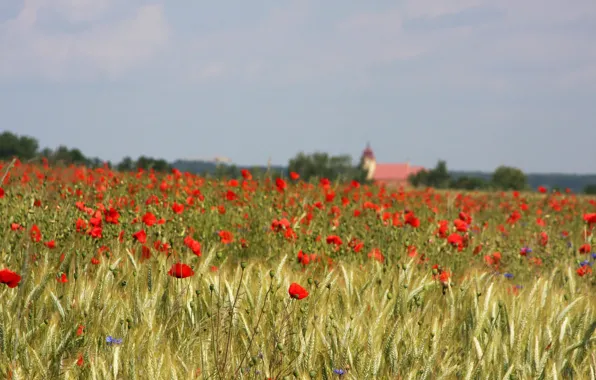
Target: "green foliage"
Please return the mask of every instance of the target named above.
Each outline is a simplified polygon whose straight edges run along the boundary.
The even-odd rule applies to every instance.
[[[157,172],[166,172],[171,170],[171,168],[167,161],[163,159],[157,159],[150,157],[140,156],[134,164],[135,169],[153,170]]]
[[[105,162],[98,158],[86,157],[79,148],[71,148],[61,145],[55,149],[45,148],[40,151],[38,141],[34,138],[27,136],[19,136],[7,131],[0,134],[0,160],[9,160],[13,158],[18,158],[22,160],[31,160],[37,158],[46,158],[50,164],[71,165],[82,165],[90,167],[99,167],[106,164],[111,168],[111,162]],[[158,172],[163,172],[171,170],[170,164],[165,159],[157,159],[145,156],[141,156],[135,162],[129,157],[124,158],[116,167],[122,171],[132,171],[140,168],[147,169],[152,169]]]
[[[585,185],[584,192],[585,194],[592,195],[596,195],[596,184],[591,184],[586,186]]]
[[[363,183],[366,177],[366,173],[361,164],[357,166],[353,166],[351,156],[347,155],[331,156],[329,154],[321,152],[315,152],[311,154],[306,154],[301,152],[289,161],[288,172],[295,172],[299,174],[303,180],[307,181],[318,178],[327,178],[331,180],[341,179],[346,180],[357,180]]]
[[[492,179],[492,183],[496,188],[504,190],[523,190],[528,188],[528,183],[526,175],[520,169],[512,167],[504,166],[499,166],[493,174]]]
[[[37,151],[39,147],[37,140],[28,136],[18,136],[10,132],[6,131],[0,134],[0,159],[5,160],[9,160],[15,157],[17,157],[23,160],[28,160],[33,158],[37,155]]]
[[[496,169],[489,181],[479,176],[469,175],[456,175],[448,173],[446,162],[441,160],[437,164],[434,169],[421,171],[408,177],[410,184],[416,187],[431,187],[439,189],[443,189],[447,188],[465,190],[488,190],[492,189],[509,190],[520,190],[528,188],[527,177],[520,169],[503,166]]]
[[[121,162],[116,165],[117,170],[123,172],[129,172],[134,170],[135,168],[135,163],[133,159],[128,156],[123,158]]]
[[[480,178],[463,176],[456,178],[452,178],[449,187],[454,189],[467,190],[488,190],[491,185],[484,180]]]
[[[447,165],[445,161],[439,160],[435,168],[428,170],[423,170],[415,174],[409,176],[409,183],[416,187],[422,186],[425,187],[431,187],[439,189],[447,188],[452,184],[452,180],[450,175],[447,169]]]

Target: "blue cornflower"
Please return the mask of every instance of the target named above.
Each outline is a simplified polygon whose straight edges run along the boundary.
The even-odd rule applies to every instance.
[[[592,263],[590,261],[586,260],[583,261],[579,263],[581,264],[579,264],[581,267],[586,266],[592,266]]]
[[[344,375],[345,373],[346,372],[342,369],[334,369],[333,371],[334,373],[339,375],[340,376]]]
[[[120,338],[114,338],[111,336],[107,336],[106,338],[106,342],[111,345],[112,344],[121,344],[123,340]]]
[[[596,253],[592,253],[591,255],[592,259],[595,259],[596,261]]]
[[[504,272],[504,277],[508,279],[510,279],[514,277],[515,276],[511,273],[507,273],[509,272],[505,273]]]

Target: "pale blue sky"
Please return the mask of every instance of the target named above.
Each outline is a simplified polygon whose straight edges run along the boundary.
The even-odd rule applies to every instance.
[[[596,0],[399,0],[252,1],[34,0],[0,1],[0,120],[2,128],[37,137],[42,146],[66,145],[80,148],[85,154],[112,160],[144,154],[168,159],[225,156],[240,164],[265,164],[270,156],[274,164],[282,164],[299,151],[323,150],[334,154],[347,153],[357,159],[369,140],[380,162],[409,162],[429,167],[442,157],[453,170],[492,170],[502,163],[535,172],[596,172]]]

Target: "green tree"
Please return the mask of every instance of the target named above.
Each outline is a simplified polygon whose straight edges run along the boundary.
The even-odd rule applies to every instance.
[[[439,160],[435,167],[430,170],[423,170],[417,173],[410,176],[409,179],[410,184],[416,187],[420,186],[424,186],[436,188],[440,189],[444,188],[448,188],[452,182],[451,177],[447,169],[447,163],[443,160]]]
[[[455,179],[452,179],[449,187],[454,189],[471,190],[479,190],[488,188],[488,183],[482,179],[474,177],[463,176]]]
[[[596,195],[596,184],[590,184],[585,186],[583,191],[585,194],[592,195]]]
[[[435,187],[440,189],[449,187],[450,181],[451,183],[451,178],[447,169],[447,163],[443,160],[439,160],[437,164],[434,169],[430,172],[428,180],[429,180],[431,186]]]
[[[19,148],[18,155],[21,159],[26,160],[32,159],[36,157],[39,147],[38,141],[34,138],[27,136],[21,136],[19,139]]]
[[[128,156],[123,158],[123,160],[119,163],[118,163],[116,167],[118,171],[125,172],[129,172],[134,170],[134,162],[131,157]]]
[[[163,159],[157,159],[141,155],[132,166],[136,169],[150,170],[152,169],[158,172],[163,172],[170,171],[171,167],[168,162]]]
[[[288,171],[299,173],[302,179],[306,181],[316,178],[327,178],[331,180],[335,180],[339,179],[346,180],[350,180],[354,179],[362,181],[366,178],[366,174],[361,165],[355,166],[352,163],[352,157],[348,155],[329,156],[329,154],[321,152],[315,152],[311,154],[307,154],[300,152],[293,158],[289,160]]]
[[[36,157],[38,153],[39,145],[37,140],[28,136],[18,136],[11,132],[5,130],[0,136],[0,159],[8,160],[16,157],[22,160],[28,160]]]
[[[50,161],[54,163],[70,164],[83,165],[90,165],[91,163],[89,159],[77,148],[71,149],[61,144],[54,152],[48,149],[44,149],[43,153],[46,158]]]
[[[520,169],[512,167],[504,166],[499,166],[495,171],[492,176],[492,183],[496,188],[504,190],[522,190],[527,189],[528,185],[527,177]]]

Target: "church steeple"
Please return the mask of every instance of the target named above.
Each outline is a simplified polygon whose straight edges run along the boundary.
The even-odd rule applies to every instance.
[[[362,154],[362,157],[366,159],[372,160],[376,159],[375,158],[374,154],[370,146],[370,144],[368,141],[365,149]]]
[[[365,169],[367,173],[366,178],[368,180],[373,180],[374,174],[376,167],[376,161],[375,156],[368,141],[366,147],[362,154],[362,163],[363,169]]]

